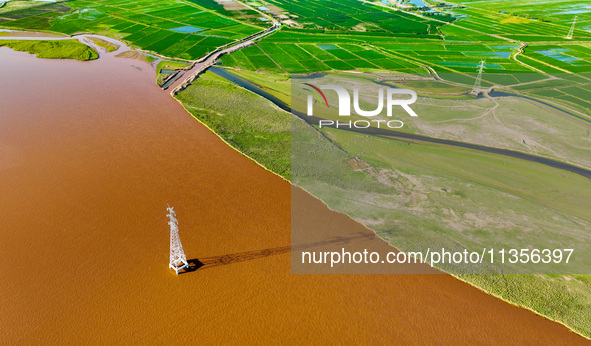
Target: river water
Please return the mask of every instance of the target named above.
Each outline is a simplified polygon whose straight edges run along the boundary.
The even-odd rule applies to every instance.
[[[345,216],[328,210],[321,202],[265,170],[232,149],[187,114],[179,104],[154,84],[155,74],[150,65],[140,61],[116,58],[106,53],[93,62],[46,60],[0,47],[0,306],[0,339],[8,343],[188,343],[195,340],[203,342],[367,342],[418,343],[437,342],[494,343],[575,343],[584,341],[562,326],[503,302],[446,275],[291,275],[289,253],[291,220],[290,195],[297,199],[300,226],[330,238],[332,233],[352,235],[348,241],[338,240],[351,249],[392,249],[364,227]],[[204,264],[199,270],[176,276],[168,267],[169,233],[165,211],[167,203],[175,207],[180,224],[180,236],[192,266]]]

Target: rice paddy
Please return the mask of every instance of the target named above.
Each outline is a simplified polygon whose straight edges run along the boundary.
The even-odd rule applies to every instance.
[[[11,28],[57,32],[66,34],[85,33],[99,33],[120,38],[141,49],[155,52],[164,56],[194,60],[221,46],[259,31],[261,27],[244,23],[204,6],[209,1],[189,2],[169,0],[163,2],[151,0],[143,0],[131,2],[119,0],[98,1],[76,0],[67,2],[53,3],[0,14],[0,25]]]
[[[363,13],[372,13],[374,19],[394,15],[383,7],[364,8],[360,2],[355,1],[352,7],[335,14],[335,6],[325,6],[331,9],[320,9],[315,1],[277,1],[271,3],[284,10],[282,14],[286,16],[287,28],[265,40],[256,47],[250,47],[238,53],[223,57],[223,65],[230,67],[279,73],[298,73],[347,70],[358,71],[394,70],[415,73],[421,66],[430,66],[439,73],[474,73],[480,60],[486,60],[487,74],[574,72],[585,72],[591,68],[590,48],[591,32],[584,29],[590,18],[579,19],[580,23],[574,33],[574,40],[565,39],[573,16],[563,7],[576,8],[575,4],[556,3],[543,5],[548,8],[541,11],[532,11],[532,3],[527,1],[512,5],[516,12],[506,12],[507,1],[475,2],[466,6],[454,6],[453,11],[441,10],[443,14],[453,13],[453,18],[440,16],[430,17],[420,12],[407,13],[399,11],[394,14],[417,21],[412,25],[407,25],[403,31],[382,24],[370,26],[377,21],[363,20]],[[429,23],[429,31],[422,28],[423,23]],[[346,16],[347,12],[354,11],[355,15]],[[546,51],[557,53],[549,55]]]

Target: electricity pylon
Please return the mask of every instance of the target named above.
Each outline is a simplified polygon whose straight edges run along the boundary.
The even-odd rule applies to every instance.
[[[175,271],[178,276],[179,271],[189,267],[179,236],[178,221],[176,218],[176,215],[172,207],[168,206],[167,208],[168,212],[167,216],[169,217],[170,232],[170,260],[169,267]]]
[[[577,19],[577,15],[575,15],[573,20],[572,25],[566,37],[566,39],[573,39],[574,31]]]
[[[480,94],[481,90],[481,80],[483,71],[485,67],[485,61],[483,60],[479,62],[478,69],[478,74],[472,90],[470,94],[477,96]]]

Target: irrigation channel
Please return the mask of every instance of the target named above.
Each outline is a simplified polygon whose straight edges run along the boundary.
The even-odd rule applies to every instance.
[[[414,141],[445,145],[474,150],[510,157],[546,165],[555,168],[578,174],[587,178],[591,179],[591,170],[548,158],[524,153],[516,151],[463,142],[451,140],[435,138],[427,136],[388,129],[371,127],[367,128],[353,128],[341,128],[341,129],[378,137],[404,141]],[[288,104],[264,90],[259,86],[241,77],[236,75],[225,69],[213,67],[209,70],[217,75],[259,95],[267,99],[285,111],[290,112],[312,125],[318,125],[320,120],[326,120],[322,118],[314,116],[309,116],[296,110],[292,110]],[[520,95],[516,95],[504,93],[492,94],[493,97],[505,97],[510,96],[521,97]],[[546,105],[546,103],[528,97],[527,99]],[[572,114],[556,107],[552,106],[554,108],[570,115]]]

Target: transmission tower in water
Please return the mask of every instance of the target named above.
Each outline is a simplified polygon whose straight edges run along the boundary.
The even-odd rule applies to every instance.
[[[175,271],[177,275],[181,270],[189,267],[179,236],[178,221],[176,218],[176,215],[172,207],[168,206],[167,208],[168,212],[167,216],[169,217],[170,233],[170,260],[169,267]]]
[[[483,60],[479,62],[478,69],[478,74],[472,90],[470,93],[472,95],[477,96],[480,94],[481,90],[481,80],[483,71],[485,67],[485,61]]]
[[[575,15],[573,20],[572,25],[566,37],[566,39],[573,39],[574,31],[577,19],[577,15]]]

